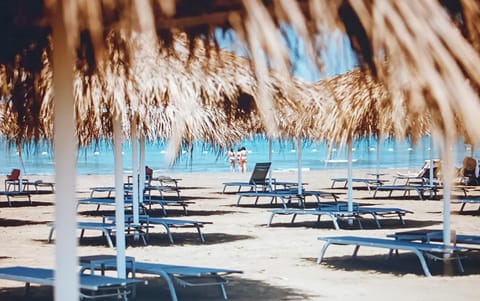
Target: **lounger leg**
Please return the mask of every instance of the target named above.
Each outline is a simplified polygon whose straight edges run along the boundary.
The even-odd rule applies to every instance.
[[[340,229],[337,218],[338,217],[330,215],[331,218],[333,223],[336,230],[339,230]]]
[[[10,197],[7,193],[6,197],[7,197],[8,206],[11,207],[11,202]]]
[[[381,227],[381,225],[376,214],[372,212],[371,214],[373,219],[374,219],[374,220],[376,224],[378,229],[382,228]]]
[[[170,230],[169,226],[164,224],[163,226],[164,226],[167,232],[167,234],[172,245],[173,243],[174,245],[174,240]]]
[[[175,288],[171,277],[165,272],[163,271],[159,271],[159,273],[165,280],[170,291],[172,301],[178,301]]]
[[[360,245],[356,245],[354,251],[352,255],[352,257],[356,257],[358,253],[358,251],[360,247]]]
[[[53,233],[55,229],[55,228],[56,227],[52,226],[49,233],[48,239],[48,243],[51,243],[53,235]]]
[[[464,208],[466,204],[467,203],[462,203],[462,205],[460,209],[460,212],[463,212]],[[479,207],[479,209],[480,209],[480,208]]]
[[[323,259],[325,253],[327,249],[330,244],[331,243],[327,241],[323,246],[318,258],[317,259],[317,264],[320,264]]]
[[[222,293],[224,299],[227,300],[228,298],[225,287],[223,283],[221,283],[220,286]]]
[[[201,228],[201,225],[199,224],[194,225],[196,226],[198,234],[199,234],[200,239],[202,243],[205,243],[205,240],[200,228]]]
[[[31,195],[30,194],[26,195],[28,196],[29,204],[32,205]]]
[[[242,198],[242,195],[239,195],[237,201],[237,206],[239,206],[241,198]]]
[[[272,213],[269,220],[268,225],[269,226],[271,226],[272,221],[274,216],[275,216],[275,213]]]
[[[112,241],[111,236],[108,230],[104,229],[102,231],[105,235],[107,240],[107,244],[108,242],[109,247],[114,248],[113,242]]]
[[[361,218],[362,217],[359,216],[355,217],[358,222],[359,226],[359,228],[363,230],[363,224],[361,222]]]
[[[25,285],[25,297],[28,297],[30,293],[30,282],[26,282]]]
[[[398,213],[399,221],[400,219],[400,224],[404,225],[405,224],[405,220],[404,222],[402,213]]]
[[[430,272],[424,256],[423,255],[419,250],[413,250],[414,252],[417,256],[418,257],[423,269],[426,276],[430,277],[431,275],[431,273]]]
[[[291,220],[291,223],[294,223],[295,219],[297,215],[298,214],[293,214],[293,216]]]

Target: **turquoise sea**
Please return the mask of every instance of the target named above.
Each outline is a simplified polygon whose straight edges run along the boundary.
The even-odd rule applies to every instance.
[[[182,155],[173,166],[169,167],[165,159],[166,143],[146,143],[146,164],[158,172],[181,173],[190,172],[201,173],[229,171],[229,165],[226,153],[220,153],[211,147],[200,144],[195,145],[192,150],[183,150]],[[46,175],[54,174],[54,159],[52,146],[47,143],[40,143],[36,146],[28,145],[24,147],[20,158],[15,146],[8,147],[6,142],[0,140],[0,169],[1,174],[7,174],[14,168],[20,167],[25,175],[31,174]],[[425,137],[415,145],[408,141],[381,140],[379,145],[380,169],[396,168],[410,168],[415,169],[421,167],[426,159],[430,159],[430,146],[429,137]],[[302,144],[302,166],[304,170],[342,169],[347,167],[347,152],[346,147],[331,146],[330,151],[326,141],[321,143],[305,141]],[[114,169],[113,144],[105,142],[78,151],[77,170],[78,174],[112,174]],[[353,142],[353,168],[375,170],[377,166],[377,141],[373,138]],[[273,141],[272,166],[274,170],[292,170],[297,169],[297,142],[284,142]],[[246,140],[235,145],[235,150],[244,145],[248,151],[248,158],[247,169],[251,170],[255,162],[264,162],[269,160],[269,141],[263,138],[257,138],[250,140]],[[470,146],[460,141],[454,146],[456,152],[457,167],[461,165],[464,156],[470,154],[471,150]],[[123,148],[124,168],[126,172],[132,169],[131,143],[125,142]],[[433,153],[434,158],[438,158],[438,151],[434,146]],[[480,150],[474,150],[474,157],[479,158]]]

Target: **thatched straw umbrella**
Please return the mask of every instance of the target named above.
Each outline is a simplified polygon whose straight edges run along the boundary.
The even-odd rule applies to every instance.
[[[128,43],[125,38],[109,37],[118,44],[134,43],[137,48],[130,59],[130,68],[123,67],[113,43],[109,44],[110,60],[105,62],[105,69],[89,74],[80,59],[75,70],[74,90],[75,94],[76,136],[79,145],[84,146],[96,140],[113,137],[111,117],[114,111],[122,112],[123,137],[130,137],[130,126],[136,126],[148,140],[168,140],[181,130],[180,141],[187,145],[199,140],[226,147],[247,136],[266,132],[256,100],[258,93],[258,82],[252,70],[250,60],[227,51],[211,49],[197,45],[191,53],[184,35],[179,35],[172,50],[158,48],[148,36],[138,34]],[[18,70],[9,74],[4,64],[0,70],[2,91],[0,95],[6,99],[6,104],[2,109],[8,121],[1,125],[2,133],[12,142],[36,141],[53,138],[53,111],[52,70],[49,55],[52,49],[46,48],[44,52],[40,77],[18,66]],[[314,96],[305,88],[308,84],[297,79],[290,81],[276,72],[270,71],[271,76],[266,83],[273,98],[273,116],[280,129],[279,135],[285,137],[309,136],[308,130],[299,123],[287,122],[293,119],[298,120],[303,114],[306,100]],[[26,101],[20,108],[14,105],[21,103],[19,99]]]

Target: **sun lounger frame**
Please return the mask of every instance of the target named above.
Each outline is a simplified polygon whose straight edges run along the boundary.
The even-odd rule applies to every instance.
[[[332,196],[333,200],[336,201],[338,200],[338,196],[332,192],[318,191],[309,191],[303,190],[301,196],[296,189],[289,189],[287,190],[263,191],[255,191],[241,192],[237,193],[238,196],[236,205],[240,207],[240,202],[243,197],[255,197],[254,205],[257,205],[258,201],[260,197],[265,197],[270,198],[270,203],[274,204],[273,203],[280,199],[284,208],[287,209],[289,204],[293,199],[297,200],[300,207],[305,207],[305,200],[307,196],[312,196],[316,198],[317,203],[320,203],[322,197],[327,195]]]
[[[96,222],[77,222],[77,229],[81,230],[80,239],[82,239],[86,230],[90,230],[101,231],[103,235],[106,239],[109,247],[114,249],[114,246],[112,238],[113,234],[116,230],[116,226],[114,223]],[[135,233],[139,234],[145,246],[147,244],[145,227],[142,225],[134,225],[126,222],[126,234]],[[48,240],[49,244],[53,239],[53,235],[55,228],[55,223],[49,223],[50,229]]]
[[[220,289],[225,300],[228,298],[225,286],[229,280],[223,277],[225,275],[235,273],[244,273],[238,270],[191,266],[186,266],[167,264],[143,262],[136,261],[130,266],[135,268],[134,273],[131,277],[137,277],[138,274],[154,275],[162,277],[166,282],[169,289],[172,301],[178,301],[174,282],[184,287],[189,286],[218,286]],[[92,266],[95,268],[99,268],[102,270],[116,269],[116,262],[113,260],[106,260],[104,264]],[[82,267],[86,269],[92,268],[91,263],[83,263]],[[128,271],[132,272],[131,268],[127,267]],[[203,281],[206,277],[208,281]],[[82,257],[80,261],[82,264]],[[99,256],[106,257],[104,255]]]
[[[404,192],[404,196],[411,191],[416,191],[418,196],[420,200],[425,200],[425,191],[430,191],[432,195],[432,192],[435,197],[438,189],[438,187],[432,187],[425,185],[380,185],[375,188],[375,190],[373,194],[373,198],[376,198],[377,192],[380,191],[389,191],[389,196],[388,194],[389,199],[392,195],[392,191],[402,191]]]
[[[388,237],[394,238],[398,240],[415,241],[428,242],[443,242],[443,230],[439,229],[422,229],[418,230],[400,232],[392,234],[386,236]],[[480,245],[480,235],[468,235],[456,234],[454,244],[456,245],[461,244],[476,245]]]
[[[111,297],[123,298],[125,301],[132,292],[128,288],[144,281],[132,279],[123,279],[106,276],[81,274],[79,277],[80,298],[91,299]],[[31,282],[32,283],[49,286],[54,286],[54,270],[50,269],[21,266],[15,266],[9,267],[0,268],[0,278],[2,279],[21,282],[25,282],[25,294],[28,295]]]
[[[275,215],[293,215],[290,223],[294,223],[295,219],[297,215],[317,215],[317,222],[319,222],[322,215],[326,215],[330,217],[336,229],[340,229],[338,221],[339,219],[350,218],[356,218],[360,228],[363,228],[361,221],[364,215],[371,215],[376,224],[377,228],[381,228],[381,224],[378,217],[382,217],[394,215],[398,217],[400,224],[405,224],[403,217],[408,213],[412,213],[414,212],[399,208],[385,208],[354,206],[354,210],[350,212],[337,206],[328,206],[318,209],[284,209],[270,210],[271,214],[268,225],[271,226],[273,219]]]
[[[30,192],[26,191],[2,191],[1,190],[0,195],[5,195],[7,199],[8,206],[10,207],[12,206],[12,202],[11,198],[20,197],[27,197],[28,199],[29,204],[32,205],[31,194]]]
[[[286,208],[282,209],[271,210],[271,215],[267,226],[271,226],[273,219],[275,215],[293,215],[290,222],[293,224],[297,215],[317,215],[317,222],[320,222],[321,216],[324,215],[329,216],[336,230],[341,229],[338,222],[340,219],[351,218],[357,221],[361,230],[363,227],[361,221],[361,216],[356,212],[350,212],[342,210],[343,211],[337,210],[332,210],[324,209],[326,210],[310,209],[301,209]]]
[[[204,221],[191,220],[179,219],[163,218],[151,217],[147,215],[140,215],[139,220],[140,224],[146,229],[146,236],[148,241],[149,230],[152,225],[160,225],[164,227],[167,233],[170,243],[174,244],[174,239],[170,228],[196,228],[199,238],[202,243],[205,243],[205,238],[201,230],[206,224],[213,224],[212,222]],[[125,220],[129,225],[133,225],[133,215],[125,215]],[[107,216],[106,219],[111,221],[115,221],[115,216]]]
[[[460,203],[462,204],[460,210],[460,212],[464,212],[464,209],[467,204],[478,204],[479,206],[477,210],[480,211],[480,198],[478,197],[464,197],[462,198],[454,199],[450,200],[454,203]]]
[[[376,186],[383,185],[388,180],[384,180],[369,178],[351,178],[352,182],[364,183],[369,191],[371,191],[371,188]],[[331,188],[335,188],[335,184],[338,183],[344,183],[343,189],[344,188],[346,188],[348,183],[348,178],[332,178],[331,181],[332,181]]]
[[[450,258],[454,260],[458,263],[459,270],[463,272],[463,268],[459,254],[469,251],[469,248],[454,246],[446,246],[442,244],[425,243],[397,240],[379,238],[344,236],[338,236],[336,237],[320,237],[317,239],[325,241],[317,260],[318,265],[322,261],[328,247],[333,244],[336,245],[351,245],[355,246],[352,256],[356,258],[360,246],[363,246],[389,249],[389,259],[394,249],[395,250],[401,250],[410,251],[417,255],[425,275],[428,276],[432,276],[427,264],[426,258],[443,259],[443,257],[434,255],[434,257],[430,257],[431,253],[441,254],[448,253],[454,256]]]

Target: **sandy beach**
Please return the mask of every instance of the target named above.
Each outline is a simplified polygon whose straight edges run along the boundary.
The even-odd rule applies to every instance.
[[[318,224],[314,216],[298,216],[294,224],[290,224],[290,216],[276,216],[271,228],[267,226],[271,209],[281,207],[262,198],[255,207],[252,198],[243,199],[241,206],[236,206],[237,196],[233,193],[222,194],[222,181],[247,181],[251,173],[186,173],[172,175],[180,179],[181,197],[189,202],[187,218],[179,208],[167,208],[169,217],[192,219],[213,222],[203,227],[206,243],[200,243],[195,229],[172,229],[176,244],[170,244],[163,228],[155,227],[150,230],[149,245],[127,238],[126,256],[134,256],[136,260],[187,265],[227,268],[240,270],[244,273],[228,275],[227,292],[230,300],[435,300],[479,300],[480,292],[477,287],[480,282],[480,252],[470,253],[463,261],[466,273],[460,274],[453,265],[455,276],[443,276],[443,263],[429,261],[433,277],[425,277],[417,257],[411,253],[403,252],[386,261],[387,249],[361,247],[357,259],[352,259],[353,246],[330,246],[322,264],[316,264],[323,242],[316,239],[321,236],[346,235],[382,237],[398,231],[442,227],[442,201],[438,199],[420,201],[413,192],[411,197],[385,198],[386,193],[379,194],[374,200],[371,192],[357,184],[353,196],[359,204],[403,208],[415,212],[405,217],[405,225],[401,225],[396,217],[381,219],[382,229],[377,229],[372,219],[363,220],[364,230],[343,222],[341,230],[335,230],[330,220],[326,217]],[[32,195],[33,205],[29,205],[25,199],[14,198],[12,207],[8,207],[5,196],[0,196],[0,263],[1,267],[19,265],[54,268],[54,244],[47,242],[49,223],[54,220],[54,194]],[[457,233],[479,235],[480,221],[477,205],[467,205],[465,213],[459,214],[460,204],[452,204],[451,226]],[[346,188],[330,189],[330,177],[346,177],[346,170],[303,171],[303,180],[308,190],[324,190],[338,192],[342,200],[346,198]],[[115,250],[108,247],[99,232],[86,232],[86,237],[79,242],[78,255],[115,254]],[[168,289],[164,282],[157,277],[149,277],[149,285],[140,287],[136,300],[170,300]],[[77,181],[77,198],[87,198],[93,186],[113,186],[113,175],[81,175]],[[178,300],[223,300],[220,291],[215,287],[177,288]],[[17,300],[23,296],[23,283],[0,280],[0,300]],[[102,215],[111,215],[115,212],[110,208],[101,208],[98,214],[94,205],[81,205],[78,209],[78,221],[100,221]],[[33,288],[27,300],[52,300],[51,288]],[[273,174],[277,180],[296,181],[296,172],[278,172]],[[387,180],[392,181],[396,170],[385,170]],[[365,177],[367,170],[354,170],[354,177]],[[149,214],[162,217],[159,207],[153,207]],[[30,176],[32,178],[53,181],[53,176]],[[393,192],[399,197],[401,192]]]

